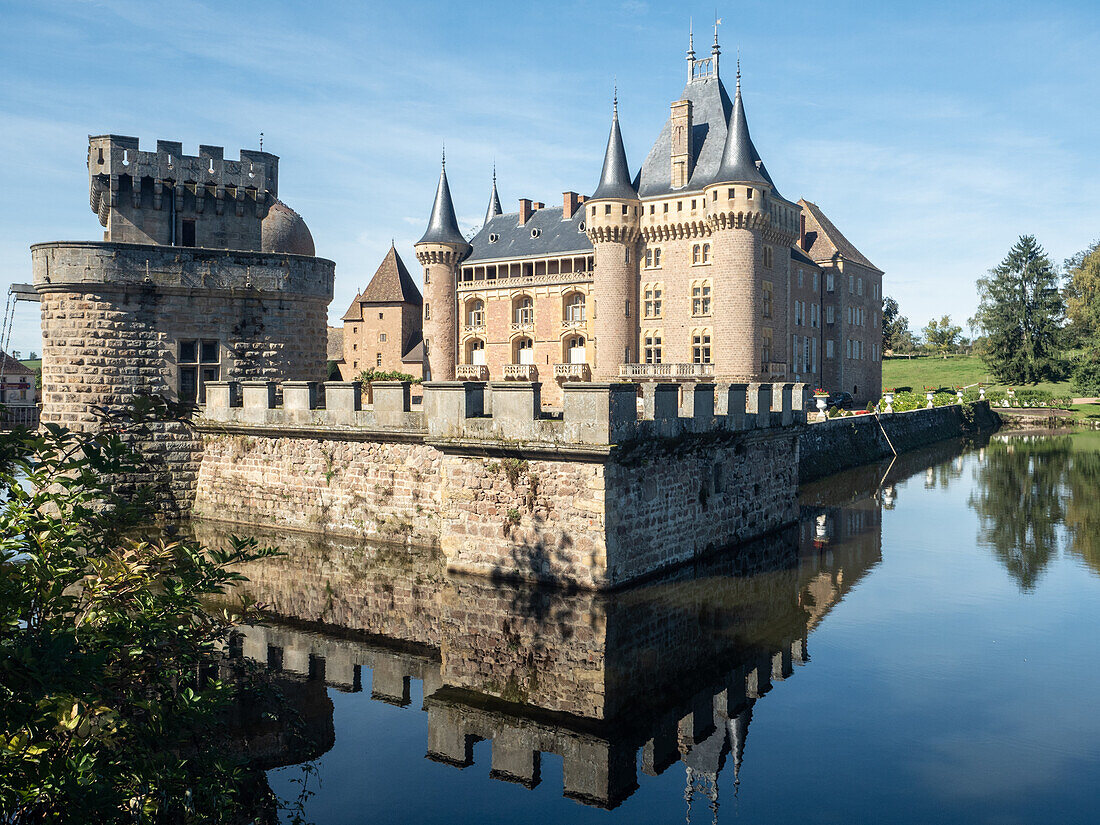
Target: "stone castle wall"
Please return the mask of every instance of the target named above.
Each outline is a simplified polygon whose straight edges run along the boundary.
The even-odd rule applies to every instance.
[[[995,430],[999,425],[999,418],[985,401],[963,406],[955,405],[888,414],[845,417],[810,424],[799,435],[799,481],[806,482],[846,469],[875,461],[947,439]]]
[[[89,431],[99,428],[100,412],[122,416],[138,395],[160,395],[175,401],[180,385],[180,341],[217,341],[217,362],[211,365],[222,379],[281,377],[317,378],[324,377],[327,304],[331,296],[334,263],[321,259],[275,254],[108,243],[61,242],[35,245],[32,249],[34,284],[40,296],[43,338],[43,422]],[[152,424],[149,438],[138,438],[152,465],[148,478],[169,510],[185,511],[190,503],[202,448],[200,439],[181,423]]]

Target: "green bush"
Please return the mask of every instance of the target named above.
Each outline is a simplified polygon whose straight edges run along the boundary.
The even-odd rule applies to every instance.
[[[411,375],[397,371],[378,371],[372,368],[360,373],[357,379],[365,387],[373,382],[382,381],[403,381],[418,384],[422,383],[422,379],[416,378]]]
[[[222,654],[236,619],[204,608],[204,599],[226,593],[244,579],[233,568],[275,552],[239,538],[224,552],[187,540],[169,541],[140,533],[151,517],[147,496],[118,494],[108,480],[149,469],[128,445],[126,426],[110,427],[96,436],[77,434],[49,423],[39,432],[0,433],[0,822],[58,822],[135,823],[158,822],[245,822],[271,800],[262,771],[251,769],[242,755],[229,754],[225,727],[251,687],[250,670],[235,670]],[[241,617],[257,615],[249,604],[241,604]]]
[[[1093,397],[1100,396],[1100,348],[1090,348],[1080,355],[1075,364],[1073,372],[1073,390],[1083,396]]]

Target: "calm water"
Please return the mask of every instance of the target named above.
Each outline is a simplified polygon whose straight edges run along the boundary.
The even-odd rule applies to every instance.
[[[1100,795],[1100,679],[1097,636],[1100,606],[1100,432],[1061,437],[997,438],[981,449],[950,443],[805,488],[799,530],[751,548],[745,563],[717,562],[608,598],[447,578],[435,554],[281,537],[287,556],[250,571],[256,595],[296,621],[248,630],[241,651],[316,687],[308,717],[320,752],[305,814],[318,823],[407,822],[800,822],[983,823],[1094,822]],[[303,771],[293,766],[269,773],[276,791],[293,796]]]

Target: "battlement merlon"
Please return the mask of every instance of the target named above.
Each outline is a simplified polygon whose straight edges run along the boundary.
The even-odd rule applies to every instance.
[[[200,145],[198,156],[184,155],[181,142],[157,140],[156,152],[140,151],[138,137],[117,135],[89,136],[88,162],[91,209],[99,215],[102,224],[106,226],[106,212],[102,197],[109,192],[113,199],[118,197],[118,178],[126,176],[137,182],[149,177],[157,187],[179,183],[191,186],[213,187],[215,197],[225,198],[227,189],[233,189],[231,195],[237,199],[246,194],[261,203],[278,197],[278,156],[267,152],[241,149],[238,160],[225,160],[223,146]]]

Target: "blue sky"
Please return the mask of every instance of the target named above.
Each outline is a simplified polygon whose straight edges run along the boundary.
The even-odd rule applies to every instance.
[[[229,158],[265,134],[265,148],[280,155],[280,196],[308,220],[319,254],[338,262],[331,318],[338,318],[378,265],[393,238],[407,263],[428,218],[444,138],[452,190],[463,229],[475,227],[484,213],[494,158],[506,210],[522,196],[557,204],[564,189],[591,192],[598,179],[615,80],[629,161],[636,171],[683,86],[688,15],[696,19],[697,44],[709,44],[714,5],[646,2],[468,3],[176,2],[0,2],[4,44],[0,52],[0,128],[9,148],[0,153],[0,258],[4,283],[29,281],[29,244],[47,240],[100,238],[101,229],[87,202],[86,135],[109,132],[136,135],[150,148],[157,139],[182,140],[188,154],[201,142],[225,146]],[[974,279],[996,264],[1020,233],[1034,233],[1058,262],[1100,237],[1100,114],[1100,5],[1093,3],[777,3],[743,0],[719,5],[724,76],[732,87],[734,55],[741,48],[746,106],[754,140],[783,194],[814,200],[867,256],[886,272],[885,293],[896,297],[916,328],[943,311],[962,321],[975,309]],[[23,304],[16,319],[12,349],[40,350],[36,308]]]

